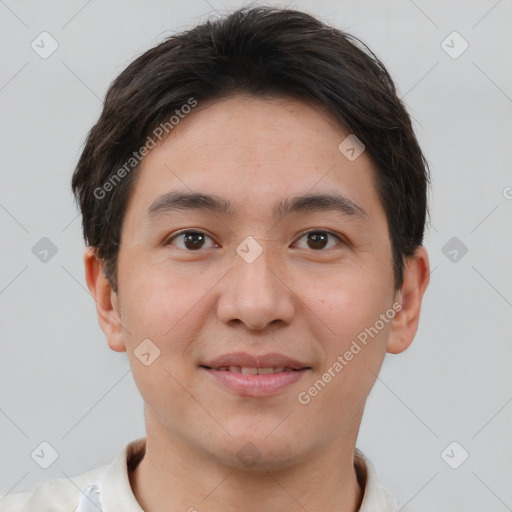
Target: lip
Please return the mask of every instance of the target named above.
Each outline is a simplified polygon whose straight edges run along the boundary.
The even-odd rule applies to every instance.
[[[201,367],[201,369],[222,386],[241,396],[252,397],[261,397],[274,395],[300,380],[309,369],[304,369],[271,374],[255,375],[248,375],[222,370],[217,370]]]
[[[237,352],[218,357],[205,364],[200,365],[200,369],[204,371],[215,382],[240,396],[251,397],[261,397],[274,395],[282,391],[300,380],[312,368],[305,364],[278,353],[270,353],[256,356],[241,352]],[[251,375],[216,369],[216,368],[231,366],[258,368],[283,367],[289,369],[278,373]]]
[[[207,362],[201,364],[202,367],[206,366],[213,369],[228,366],[253,367],[259,368],[280,367],[291,368],[295,370],[310,368],[307,364],[278,353],[270,353],[259,355],[252,355],[245,352],[235,352],[222,355]]]

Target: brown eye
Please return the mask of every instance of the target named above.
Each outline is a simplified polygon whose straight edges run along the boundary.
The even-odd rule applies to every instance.
[[[318,251],[326,248],[329,244],[329,238],[337,240],[337,242],[341,242],[341,239],[336,235],[328,231],[312,231],[302,236],[300,240],[305,239],[307,246],[301,248],[307,248]]]
[[[185,231],[173,236],[163,245],[175,245],[180,248],[185,250],[192,251],[196,251],[203,248],[210,248],[204,246],[207,245],[207,240],[211,241],[210,247],[213,247],[215,244],[211,238],[204,233],[196,231]],[[181,244],[171,243],[175,240],[181,241]]]

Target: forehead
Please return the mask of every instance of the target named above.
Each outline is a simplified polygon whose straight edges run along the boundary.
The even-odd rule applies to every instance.
[[[246,96],[235,96],[198,106],[176,126],[168,137],[145,157],[138,170],[137,182],[131,196],[127,216],[135,210],[138,217],[150,216],[155,203],[166,193],[178,190],[192,194],[208,194],[224,199],[232,205],[231,213],[250,212],[252,216],[261,215],[274,216],[285,204],[289,206],[289,198],[305,195],[340,195],[361,210],[370,214],[379,206],[374,184],[374,169],[370,157],[364,152],[352,162],[337,148],[349,134],[327,113],[315,105],[287,98],[258,98]]]

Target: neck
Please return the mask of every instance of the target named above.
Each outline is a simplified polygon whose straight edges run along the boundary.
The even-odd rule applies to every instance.
[[[239,469],[221,464],[208,454],[199,453],[163,429],[156,428],[147,429],[146,451],[142,460],[130,474],[130,484],[137,500],[145,512],[162,512],[170,510],[221,512],[234,512],[242,509],[248,512],[267,511],[313,512],[329,510],[344,512],[354,512],[359,510],[364,492],[364,478],[357,474],[354,465],[354,451],[357,429],[351,439],[340,439],[320,452],[315,452],[313,456],[306,456],[303,461],[285,468],[256,471]]]

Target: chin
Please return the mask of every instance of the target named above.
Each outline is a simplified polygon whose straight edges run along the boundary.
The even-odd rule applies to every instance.
[[[277,422],[263,432],[255,433],[254,428],[245,429],[238,432],[229,430],[233,437],[224,437],[224,446],[220,446],[212,454],[218,461],[237,470],[258,471],[275,471],[289,468],[299,463],[301,459],[306,459],[306,454],[298,452],[304,450],[303,440],[297,438],[296,433],[287,432],[284,428],[279,434],[275,429],[279,422]]]

